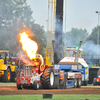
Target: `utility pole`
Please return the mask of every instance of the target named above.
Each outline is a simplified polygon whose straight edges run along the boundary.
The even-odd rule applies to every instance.
[[[96,11],[97,14],[98,12],[98,29],[97,42],[97,60],[99,57],[98,58],[99,50],[99,17],[100,11]]]

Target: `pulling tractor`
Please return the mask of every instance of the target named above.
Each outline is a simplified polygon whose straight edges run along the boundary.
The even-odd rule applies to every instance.
[[[81,53],[82,49],[80,49],[80,44],[81,46],[82,41],[80,41],[79,47],[70,47],[66,48],[67,56],[60,60],[58,64],[54,64],[53,56],[54,52],[53,54],[53,48],[47,47],[49,48],[46,48],[47,53],[45,53],[49,55],[46,55],[46,59],[47,58],[50,60],[45,59],[47,60],[46,63],[48,63],[51,67],[52,65],[53,62],[54,66],[53,64],[54,72],[54,88],[61,88],[66,89],[64,88],[78,87],[78,88],[82,86],[80,85],[87,85],[87,83],[89,79],[89,70],[88,66],[86,62],[82,57],[81,59]],[[52,41],[52,47],[54,47],[54,41]],[[51,61],[52,63],[50,63]]]
[[[82,86],[86,86],[89,80],[89,67],[85,60],[84,60],[84,58],[81,57],[81,52],[82,52],[82,49],[79,49],[78,47],[69,47],[66,50],[67,51],[67,57],[69,57],[71,59],[70,61],[72,61],[72,62],[75,61],[75,58],[77,54],[74,54],[74,53],[77,53],[78,52],[78,62],[76,62],[82,66],[81,73],[82,74],[82,84],[81,84]],[[73,54],[70,53],[73,52]],[[79,50],[78,49],[79,49]],[[79,51],[79,52],[78,51]],[[73,55],[74,54],[74,55]],[[68,59],[68,58],[67,58]]]
[[[32,86],[33,88],[33,89],[37,90],[41,87],[45,89],[48,89],[53,88],[54,82],[54,73],[52,67],[51,69],[49,65],[45,65],[44,63],[44,59],[43,59],[42,55],[38,54],[36,54],[35,58],[30,64],[26,64],[23,66],[23,70],[22,68],[20,73],[19,71],[17,74],[17,89],[20,89],[25,88],[29,86]]]
[[[11,58],[9,56],[9,51],[5,50],[0,50],[0,81],[5,82],[15,81],[17,71],[18,67],[18,65],[17,67],[15,61],[11,61]]]
[[[88,70],[88,66],[84,59],[82,58],[81,57],[81,49],[78,50],[76,47],[70,47],[66,49],[67,53],[67,57],[64,57],[59,63],[54,65],[54,73],[55,71],[54,75],[55,79],[54,86],[54,88],[64,88],[62,89],[74,87],[77,88],[75,87],[80,88],[81,86],[82,85],[86,85],[88,81],[89,76],[88,73],[89,75]],[[71,53],[74,52],[74,55]],[[75,54],[76,52],[76,56]]]

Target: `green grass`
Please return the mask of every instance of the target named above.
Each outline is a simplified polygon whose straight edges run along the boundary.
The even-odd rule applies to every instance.
[[[59,95],[53,94],[52,100],[86,100],[84,99],[89,100],[100,100],[100,95],[91,95],[93,94],[89,95],[80,95],[72,94],[60,95],[62,94]],[[40,95],[10,95],[0,96],[0,100],[51,100],[49,99],[43,99],[42,94]]]

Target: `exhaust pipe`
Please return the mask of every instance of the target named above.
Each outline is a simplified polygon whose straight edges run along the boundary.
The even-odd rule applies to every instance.
[[[82,41],[80,41],[78,51],[77,49],[77,54],[76,54],[74,62],[78,63],[78,62],[79,50],[82,43]]]

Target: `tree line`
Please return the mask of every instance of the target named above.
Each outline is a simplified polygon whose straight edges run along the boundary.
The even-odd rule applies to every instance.
[[[45,55],[44,53],[44,49],[46,46],[46,41],[44,27],[39,25],[40,24],[35,23],[35,19],[32,16],[33,11],[31,9],[29,5],[28,5],[26,0],[0,0],[0,50],[4,50],[5,49],[10,51],[13,55],[14,56],[16,56],[19,51],[21,48],[21,46],[19,42],[19,35],[18,37],[19,32],[23,31],[24,30],[28,31],[30,28],[31,32],[35,35],[31,36],[30,37],[30,38],[36,41],[39,46],[38,54],[39,53],[43,55]]]
[[[39,24],[35,23],[35,20],[33,16],[31,15],[34,13],[31,9],[29,5],[27,4],[27,0],[0,0],[0,50],[8,50],[14,55],[12,56],[16,56],[20,49],[21,49],[21,44],[20,46],[18,34],[22,31],[24,30],[29,31],[29,28],[34,35],[29,37],[34,40],[38,43],[39,47],[38,53],[43,54],[41,55],[45,56],[46,41],[46,32],[44,30],[44,26],[40,26]],[[83,54],[82,52],[83,57],[87,58],[88,57],[95,57],[97,53],[96,51],[97,47],[99,50],[100,46],[99,48],[97,45],[98,27],[94,27],[90,35],[86,29],[81,29],[73,28],[70,30],[72,31],[66,32],[66,47],[71,46],[78,46],[80,40],[82,41],[82,45],[81,47],[83,50]],[[100,54],[100,53],[98,54],[99,56]],[[100,31],[100,26],[99,29]],[[99,39],[100,40],[100,36]],[[98,42],[100,43],[100,41]]]
[[[99,27],[97,26],[93,28],[91,34],[89,34],[89,33],[86,29],[82,29],[72,28],[71,31],[67,32],[66,33],[66,45],[67,47],[72,46],[78,46],[79,45],[79,41],[83,41],[82,42],[81,48],[83,49],[82,54],[83,57],[87,59],[89,58],[90,60],[90,58],[95,59],[97,58],[97,54],[100,59],[100,54],[99,49],[100,51],[100,46],[98,45],[97,40],[99,40],[99,45],[100,43],[100,32],[99,34],[99,38],[98,35],[98,27],[100,31],[100,25]]]

